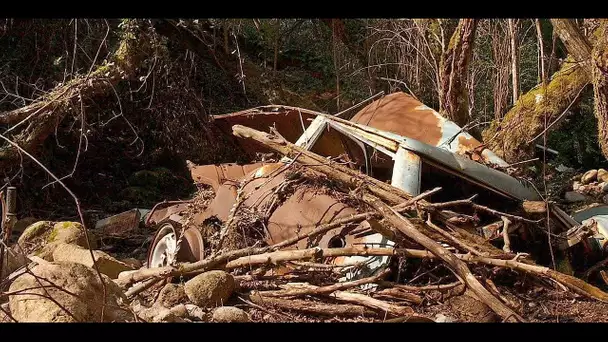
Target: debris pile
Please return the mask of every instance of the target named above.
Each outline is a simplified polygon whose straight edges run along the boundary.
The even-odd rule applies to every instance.
[[[572,184],[572,190],[565,193],[564,197],[567,202],[575,203],[578,202],[592,202],[608,204],[608,171],[601,168],[597,170],[593,169],[575,177]]]
[[[589,321],[607,320],[595,313],[606,310],[608,277],[604,270],[608,263],[601,217],[593,214],[570,217],[552,202],[545,202],[514,178],[490,166],[504,167],[505,163],[456,128],[444,123],[445,129],[455,129],[459,147],[449,151],[440,148],[442,141],[425,144],[337,118],[330,118],[317,113],[301,138],[288,139],[278,132],[266,133],[237,124],[230,127],[240,142],[271,157],[251,165],[187,165],[201,189],[192,200],[160,203],[150,210],[137,209],[100,221],[93,230],[72,222],[35,222],[24,229],[16,243],[3,251],[4,268],[0,290],[1,317],[3,321],[238,322],[460,322]],[[355,147],[370,144],[393,159],[368,158],[368,149],[340,151],[325,126],[352,138]],[[581,176],[577,190],[603,193],[608,173],[601,169]],[[141,235],[139,247],[117,252],[106,244],[127,239]],[[316,138],[325,145],[313,149]]]

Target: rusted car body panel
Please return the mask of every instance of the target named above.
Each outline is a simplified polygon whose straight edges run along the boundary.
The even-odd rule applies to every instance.
[[[406,94],[400,93],[387,96],[366,106],[349,121],[333,116],[286,106],[267,106],[231,114],[215,116],[214,121],[226,134],[231,135],[231,126],[240,124],[264,131],[272,129],[289,141],[323,156],[342,156],[367,173],[384,169],[391,171],[391,184],[416,196],[422,189],[422,166],[429,164],[446,172],[454,174],[465,181],[479,185],[495,193],[517,200],[536,200],[539,196],[514,178],[488,166],[503,166],[507,164],[454,124]],[[248,195],[243,204],[261,212],[268,211],[266,227],[266,243],[273,244],[286,240],[297,234],[305,234],[321,224],[357,213],[355,208],[350,207],[328,194],[312,192],[309,188],[300,188],[277,206],[273,206],[273,189],[287,181],[283,173],[271,174],[290,160],[284,158],[277,164],[258,163],[247,165],[226,164],[189,167],[195,182],[211,185],[217,194],[203,212],[196,214],[191,224],[198,225],[213,217],[225,223],[237,201],[237,190],[241,184],[247,184],[240,190]],[[395,244],[370,228],[374,222],[365,221],[355,226],[337,228],[320,237],[314,244],[323,247],[337,247],[336,243],[346,245],[390,246]],[[372,274],[388,263],[389,257],[346,257],[334,259],[335,263],[345,264],[366,263],[368,268],[351,273],[347,278]],[[186,207],[178,205],[155,211],[150,222],[158,223],[168,219],[181,223],[180,211]],[[254,156],[265,149],[251,142],[233,138],[247,152]],[[295,248],[307,248],[311,241],[303,240]]]
[[[327,157],[341,157],[363,172],[382,180],[413,195],[419,194],[428,180],[425,169],[431,168],[459,179],[463,183],[472,184],[511,201],[537,200],[541,197],[526,184],[497,169],[509,165],[455,124],[407,94],[396,93],[372,102],[357,113],[349,120],[304,109],[285,106],[266,106],[229,114],[213,116],[214,123],[254,158],[258,152],[269,152],[263,146],[231,136],[232,126],[238,124],[264,131],[274,130],[287,140],[303,148]],[[266,243],[274,244],[307,232],[324,223],[357,213],[355,209],[326,193],[316,193],[309,188],[299,188],[277,206],[273,206],[273,189],[287,181],[285,174],[276,171],[290,161],[287,157],[276,163],[256,163],[245,165],[232,164],[189,166],[194,182],[210,185],[215,191],[215,196],[204,210],[196,214],[189,224],[197,226],[214,217],[223,222],[228,220],[237,200],[237,190],[244,184],[241,192],[249,194],[242,205],[267,213]],[[393,243],[369,227],[377,222],[364,221],[358,225],[334,229],[311,243],[323,247],[336,247],[336,243],[354,245],[393,246]],[[168,220],[184,225],[182,213],[187,207],[187,203],[169,206],[161,206],[149,214],[146,221],[151,227]],[[347,276],[348,279],[372,274],[388,263],[389,257],[346,257],[334,259],[333,263],[348,264],[362,261],[369,266],[366,270],[359,270]],[[550,212],[566,229],[576,225],[575,221],[556,207]],[[306,248],[311,241],[302,240],[295,248]],[[448,192],[457,184],[440,184]]]

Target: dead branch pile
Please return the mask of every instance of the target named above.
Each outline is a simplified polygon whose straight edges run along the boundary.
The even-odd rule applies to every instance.
[[[213,269],[231,272],[236,283],[236,300],[252,309],[260,320],[305,321],[332,318],[339,319],[394,321],[430,320],[426,307],[459,295],[486,309],[497,320],[519,322],[527,321],[524,293],[561,290],[563,295],[608,303],[608,293],[576,277],[534,263],[526,253],[511,253],[508,237],[512,227],[540,223],[535,220],[511,213],[505,213],[477,204],[471,199],[442,203],[431,203],[426,198],[442,189],[435,189],[414,197],[398,189],[294,145],[275,135],[263,133],[237,124],[232,128],[235,135],[253,140],[293,160],[285,168],[295,165],[303,172],[320,175],[339,188],[345,197],[360,204],[362,212],[317,225],[313,230],[272,245],[250,244],[240,249],[222,249],[221,240],[216,251],[201,261],[157,268],[150,268],[121,273],[117,282],[127,290],[126,297],[133,298],[167,280],[206,274]],[[372,219],[380,223],[370,225],[371,229],[397,243],[392,247],[349,246],[338,248],[320,248],[292,249],[301,240],[311,241],[332,229]],[[497,230],[502,228],[504,240],[503,251],[460,225],[469,216],[449,210],[465,206],[495,217]],[[339,263],[340,258],[348,256],[389,256],[394,259],[390,266],[367,277],[345,280],[346,273],[363,265]],[[239,226],[237,215],[232,215],[220,230],[234,229],[231,225]],[[240,214],[244,221],[244,226],[251,226],[252,216]],[[294,176],[290,181],[297,182]]]

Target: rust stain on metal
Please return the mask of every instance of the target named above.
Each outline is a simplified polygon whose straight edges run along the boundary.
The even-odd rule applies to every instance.
[[[115,215],[102,220],[98,221],[95,228],[101,230],[102,234],[106,236],[122,236],[133,230],[137,229],[141,218],[139,209],[132,209],[132,210]]]
[[[353,117],[350,121],[390,132],[435,146],[439,143],[442,137],[442,133],[439,119],[431,109],[419,109],[423,104],[407,94],[399,92],[388,95],[369,104],[356,114]]]
[[[201,165],[203,166],[195,165],[190,168],[191,177],[196,183],[209,185],[215,190],[217,190],[221,184],[228,180],[237,180],[250,173],[268,164],[266,163],[256,163],[244,165],[229,163],[230,164],[212,165]]]
[[[174,214],[178,214],[182,212],[187,209],[188,203],[183,203],[179,204],[174,204],[164,208],[155,210],[150,212],[146,220],[146,226],[153,224],[157,224]],[[163,202],[159,203],[163,205]]]
[[[269,132],[270,127],[274,128],[287,140],[292,143],[295,143],[316,116],[304,110],[299,110],[291,108],[275,107],[276,111],[266,111],[258,109],[248,110],[230,114],[218,115],[213,116],[213,121],[227,136],[232,136],[232,126],[237,124],[246,126],[264,132]],[[340,135],[336,132],[332,130],[328,130],[319,138],[312,151],[318,154],[334,157],[343,154],[345,150]],[[235,138],[239,145],[245,152],[252,156],[258,153],[266,153],[271,151],[265,147],[257,143],[238,138]]]

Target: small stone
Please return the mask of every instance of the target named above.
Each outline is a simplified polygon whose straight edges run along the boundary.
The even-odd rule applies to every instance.
[[[183,318],[187,318],[189,315],[189,313],[185,305],[183,304],[178,304],[170,309],[170,312],[177,317]]]
[[[185,304],[185,308],[187,309],[188,313],[188,317],[191,319],[202,321],[207,321],[208,319],[205,310],[195,305],[191,304]]]
[[[436,315],[435,320],[436,323],[449,323],[456,322],[456,320],[450,317],[440,313]]]
[[[579,181],[574,181],[573,184],[572,188],[574,191],[578,191],[582,185]]]
[[[584,184],[588,184],[596,180],[597,179],[598,171],[599,170],[590,170],[583,174],[583,175],[581,179],[581,183]]]
[[[528,306],[531,308],[537,307],[535,306],[537,305],[533,302],[529,302]]]
[[[608,171],[604,169],[599,169],[597,175],[597,177],[598,181],[603,182],[607,182],[608,184]]]
[[[200,274],[186,282],[184,288],[186,294],[192,303],[202,307],[215,307],[224,304],[231,296],[235,288],[235,282],[233,277],[228,273],[218,270],[213,270]]]
[[[597,187],[601,187],[600,190],[601,188],[601,193],[608,193],[608,182],[603,182]]]
[[[212,320],[215,322],[230,323],[237,323],[235,322],[241,323],[250,322],[249,318],[247,314],[244,310],[235,307],[227,306],[222,306],[224,307],[219,307],[215,309],[212,316]]]
[[[157,303],[162,306],[167,308],[171,308],[179,304],[187,301],[188,299],[184,290],[184,286],[171,283],[167,283],[162,289],[157,300]]]
[[[585,201],[587,199],[586,196],[583,195],[577,192],[571,191],[567,192],[566,192],[564,197],[566,201],[572,203]]]

